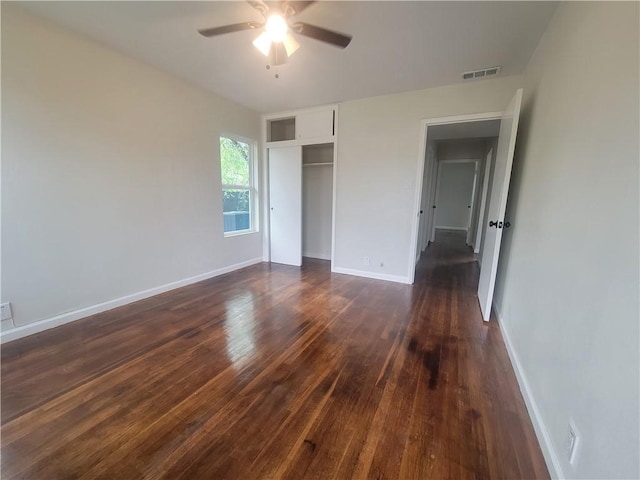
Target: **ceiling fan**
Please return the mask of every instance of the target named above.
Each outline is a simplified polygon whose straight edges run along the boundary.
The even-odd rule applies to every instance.
[[[264,17],[264,22],[246,22],[205,29],[197,30],[200,34],[206,37],[211,37],[240,31],[264,28],[263,32],[253,41],[254,46],[265,55],[269,57],[272,65],[282,65],[298,49],[300,45],[290,32],[324,42],[343,49],[348,46],[352,38],[351,36],[306,23],[302,22],[290,22],[291,18],[295,16],[316,2],[312,1],[289,1],[267,2],[262,0],[246,1]]]

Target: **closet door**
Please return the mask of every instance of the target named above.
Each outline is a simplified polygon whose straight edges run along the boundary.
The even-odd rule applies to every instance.
[[[290,147],[269,148],[269,192],[270,214],[270,254],[272,262],[298,266],[302,266],[302,146],[293,146]]]

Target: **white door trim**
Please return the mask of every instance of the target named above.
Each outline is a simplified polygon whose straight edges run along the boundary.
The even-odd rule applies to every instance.
[[[422,189],[423,175],[425,164],[425,158],[427,135],[427,131],[429,126],[477,121],[493,120],[502,118],[502,111],[496,112],[489,112],[443,117],[437,117],[421,120],[420,125],[420,137],[419,152],[416,176],[417,180],[415,185],[413,210],[415,214],[412,228],[409,254],[407,278],[413,283],[415,279],[415,263],[419,225],[419,213]]]
[[[332,190],[332,200],[331,241],[330,270],[334,271],[335,266],[336,222],[337,192],[338,168],[338,150],[339,146],[338,137],[339,105],[335,104],[334,107],[334,130],[333,153],[333,167]]]

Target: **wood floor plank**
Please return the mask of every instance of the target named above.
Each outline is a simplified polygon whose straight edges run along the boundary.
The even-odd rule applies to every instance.
[[[479,269],[462,236],[449,233],[440,236],[419,261],[413,286],[332,274],[326,261],[306,259],[302,268],[264,263],[166,293],[3,345],[2,352],[1,474],[4,479],[98,478],[155,479],[304,479],[549,478],[497,324],[482,322],[476,296]]]

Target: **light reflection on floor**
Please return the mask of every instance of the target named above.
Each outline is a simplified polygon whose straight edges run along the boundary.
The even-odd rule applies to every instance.
[[[236,368],[242,368],[255,350],[255,340],[254,336],[256,323],[255,313],[254,298],[253,292],[245,291],[238,294],[225,302],[226,312],[225,332],[226,336],[227,352],[229,359]]]

